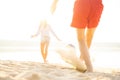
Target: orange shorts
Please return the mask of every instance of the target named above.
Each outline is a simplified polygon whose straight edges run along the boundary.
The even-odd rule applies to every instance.
[[[74,6],[73,16],[71,24],[72,27],[79,28],[87,28],[85,27],[89,28],[92,28],[97,27],[98,24],[103,10],[103,7],[102,0],[76,0]]]

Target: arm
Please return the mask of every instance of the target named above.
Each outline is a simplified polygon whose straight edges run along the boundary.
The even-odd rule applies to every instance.
[[[51,13],[53,14],[55,12],[57,3],[58,3],[58,0],[53,0],[53,2],[51,6]]]
[[[50,26],[50,30],[54,37],[58,40],[60,40],[53,30],[52,29]]]
[[[30,37],[35,37],[39,35],[40,34],[40,30],[41,26],[40,28],[41,24],[38,29],[36,34],[35,34]]]

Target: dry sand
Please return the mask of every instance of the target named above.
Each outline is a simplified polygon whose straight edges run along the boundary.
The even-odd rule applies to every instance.
[[[109,49],[104,47],[104,51],[102,53],[101,50],[97,50],[95,47],[94,50],[92,52],[91,56],[94,57],[93,60],[94,72],[88,73],[89,72],[83,73],[79,71],[75,70],[75,68],[70,65],[69,65],[61,60],[61,59],[55,52],[51,51],[49,52],[48,59],[49,60],[47,64],[42,63],[41,58],[39,52],[24,52],[18,51],[18,53],[8,51],[10,52],[6,53],[0,53],[0,80],[120,80],[120,67],[119,63],[120,59],[119,49],[117,48],[116,47],[114,52],[113,48]],[[61,50],[65,53],[73,52],[68,49],[66,48],[58,48],[60,47],[56,48]],[[69,56],[65,56],[68,55],[68,54],[65,54],[64,58],[70,59],[74,59],[70,55],[70,53]],[[58,52],[59,54],[59,51]],[[94,54],[95,53],[97,54]]]
[[[0,80],[120,80],[120,73],[116,72],[111,73],[99,72],[96,71],[91,73],[82,73],[72,68],[63,66],[58,64],[46,64],[38,62],[26,61],[16,61],[4,60],[0,60]]]

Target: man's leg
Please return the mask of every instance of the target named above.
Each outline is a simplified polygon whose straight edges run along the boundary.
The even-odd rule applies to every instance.
[[[95,33],[96,28],[90,28],[86,30],[86,31],[85,39],[87,44],[88,50],[91,46],[92,40],[94,35],[94,31]],[[81,55],[80,54],[80,59],[83,60],[83,56]]]
[[[85,37],[85,29],[77,29],[77,36],[80,50],[82,56],[84,60],[87,67],[87,70],[90,72],[94,71],[93,70],[93,69],[90,58],[89,53],[88,46],[87,48],[87,43]]]
[[[94,34],[94,33],[96,29],[97,28],[90,28],[86,30],[86,40],[88,48],[90,48]]]

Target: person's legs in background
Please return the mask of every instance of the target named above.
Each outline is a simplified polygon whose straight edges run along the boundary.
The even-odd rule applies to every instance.
[[[49,41],[47,41],[45,45],[45,47],[44,51],[45,49],[44,54],[44,62],[47,63],[48,50],[49,46]]]
[[[44,52],[45,46],[45,42],[41,42],[40,45],[41,54],[44,62],[44,64],[46,60],[45,59],[45,52],[44,54],[45,50]]]

